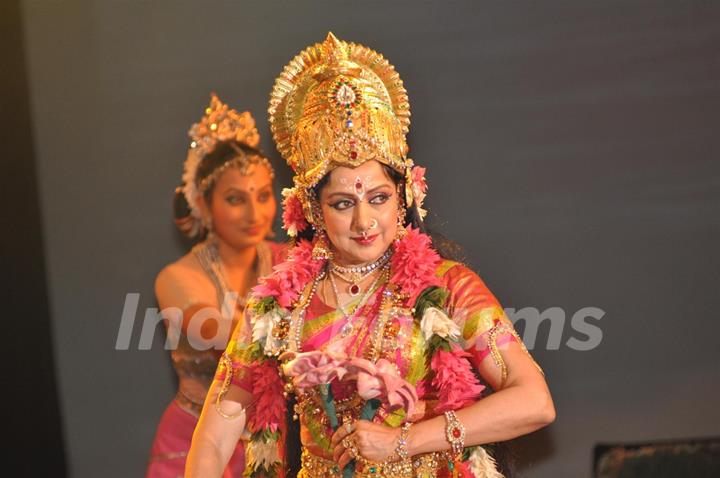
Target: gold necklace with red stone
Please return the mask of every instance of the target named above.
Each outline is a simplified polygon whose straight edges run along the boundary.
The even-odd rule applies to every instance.
[[[330,262],[330,269],[331,273],[336,275],[344,280],[348,283],[348,287],[347,291],[350,296],[357,297],[361,291],[359,284],[365,279],[378,269],[386,265],[392,256],[393,248],[389,247],[382,256],[370,263],[360,266],[354,266],[348,267],[339,265],[332,260]]]
[[[341,303],[337,285],[332,270],[329,277],[338,308],[341,312],[346,322],[341,329],[340,333],[343,337],[347,337],[353,332],[354,328],[353,320],[355,315],[365,304],[375,289],[381,279],[386,276],[387,271],[390,263],[386,262],[379,271],[380,272],[351,311],[346,310],[344,305]],[[373,273],[378,271],[378,269],[373,269],[366,277]]]

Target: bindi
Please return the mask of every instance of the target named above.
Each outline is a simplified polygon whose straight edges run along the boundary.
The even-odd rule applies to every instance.
[[[350,181],[346,177],[340,178],[339,182],[343,185],[344,189],[349,192],[358,196],[360,200],[363,200],[367,190],[371,189],[373,183],[372,176],[368,175],[363,178],[357,175],[354,180]]]

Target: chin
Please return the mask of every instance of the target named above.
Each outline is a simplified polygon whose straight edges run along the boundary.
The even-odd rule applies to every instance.
[[[373,247],[368,247],[356,246],[351,250],[349,255],[353,262],[361,263],[365,263],[374,261],[380,257],[386,250],[388,246],[379,246],[373,245]]]
[[[255,236],[250,236],[244,235],[238,238],[233,238],[229,241],[225,241],[229,244],[235,249],[242,249],[255,246],[262,242],[265,237],[261,235]]]

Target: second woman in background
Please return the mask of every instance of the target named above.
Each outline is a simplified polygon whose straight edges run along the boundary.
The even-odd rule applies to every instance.
[[[147,478],[166,478],[182,476],[193,432],[207,391],[234,324],[242,315],[247,294],[261,276],[267,275],[283,254],[283,247],[265,239],[271,235],[276,206],[273,190],[274,171],[268,160],[256,148],[260,139],[250,112],[237,113],[213,95],[203,118],[190,129],[191,142],[183,174],[183,185],[175,191],[176,224],[189,237],[201,239],[190,252],[162,270],[156,280],[156,295],[168,327],[168,339],[178,341],[172,353],[172,362],[178,377],[178,392],[164,412],[156,433],[147,474]],[[238,444],[223,476],[242,476],[244,465],[243,445]]]

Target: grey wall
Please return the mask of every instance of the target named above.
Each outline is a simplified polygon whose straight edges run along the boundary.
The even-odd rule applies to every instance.
[[[585,338],[566,325],[559,350],[546,350],[547,329],[540,334],[534,354],[544,367],[556,401],[558,420],[549,429],[519,441],[526,477],[590,476],[592,447],[600,441],[718,436],[720,384],[717,362],[720,189],[717,130],[720,101],[720,10],[714,2],[383,2],[75,1],[24,1],[26,43],[54,339],[68,457],[72,476],[141,476],[158,416],[172,396],[174,381],[159,337],[150,351],[136,350],[143,310],[154,305],[151,286],[158,269],[184,252],[171,223],[171,193],[179,178],[187,142],[184,131],[201,115],[211,89],[236,108],[250,109],[258,120],[264,149],[275,157],[264,114],[268,93],[283,65],[303,47],[323,39],[328,30],[381,51],[398,68],[409,91],[412,107],[411,157],[429,167],[430,204],[447,234],[464,245],[473,264],[507,307],[561,307],[570,315],[586,305],[604,309],[602,344],[592,351],[578,352],[565,345],[568,337]],[[142,294],[130,351],[114,350],[125,293]]]

